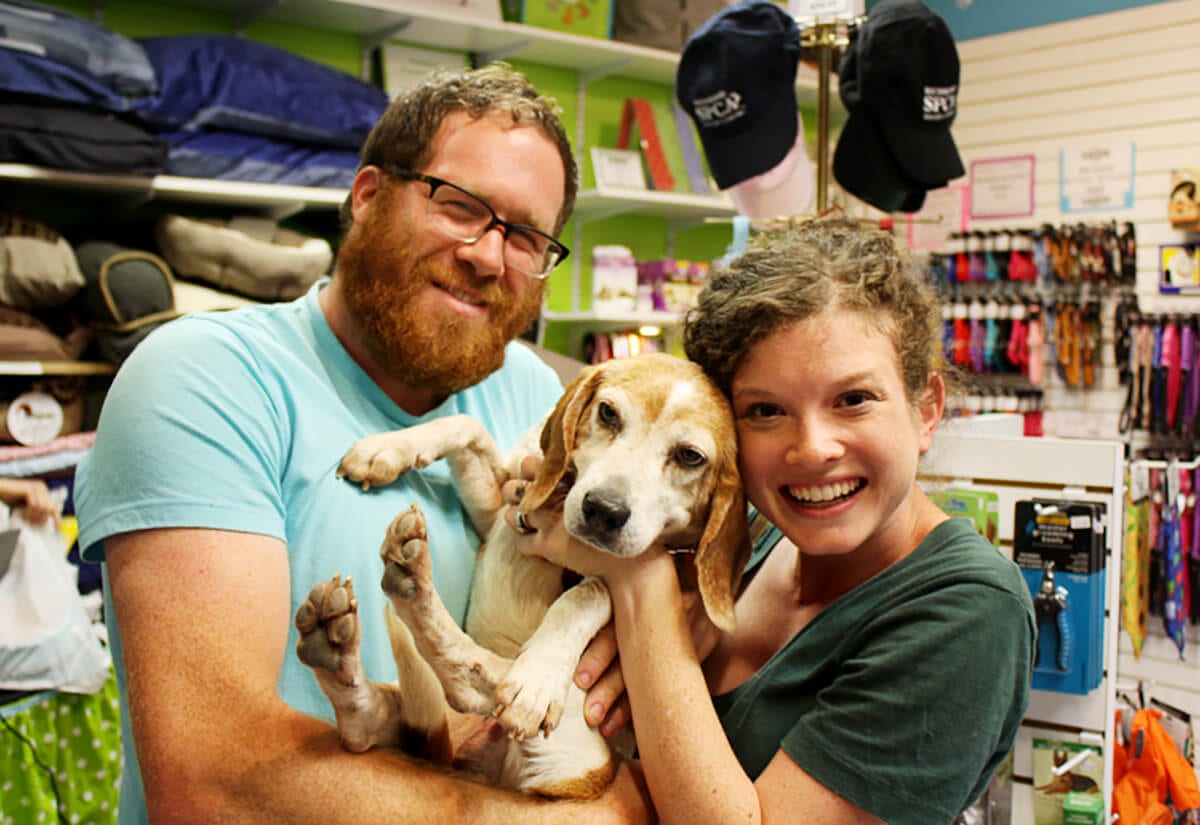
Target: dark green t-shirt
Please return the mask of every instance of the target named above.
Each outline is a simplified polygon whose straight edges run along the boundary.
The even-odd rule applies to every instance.
[[[723,726],[745,770],[755,779],[780,749],[828,789],[893,825],[946,825],[981,794],[995,768],[1010,750],[1028,703],[1036,631],[1030,593],[1017,567],[975,532],[966,519],[952,519],[938,526],[910,555],[838,599],[801,630],[744,684],[713,699]],[[782,535],[774,527],[758,541],[747,574],[760,564]]]

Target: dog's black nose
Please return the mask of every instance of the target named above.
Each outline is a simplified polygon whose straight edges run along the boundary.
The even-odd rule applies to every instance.
[[[612,495],[603,492],[593,491],[585,495],[582,505],[582,512],[588,524],[593,528],[608,533],[614,533],[624,526],[630,517],[630,510],[623,500]]]

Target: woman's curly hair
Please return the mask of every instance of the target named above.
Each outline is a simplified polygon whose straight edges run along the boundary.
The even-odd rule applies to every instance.
[[[684,324],[684,346],[687,356],[702,367],[728,397],[734,377],[752,348],[767,336],[828,310],[841,309],[856,312],[892,340],[909,401],[921,399],[931,372],[945,372],[941,340],[941,305],[935,293],[891,234],[861,220],[837,215],[796,222],[785,230],[756,236],[746,251],[724,267],[715,268]]]

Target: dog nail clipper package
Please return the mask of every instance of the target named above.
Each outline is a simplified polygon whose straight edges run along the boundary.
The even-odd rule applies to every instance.
[[[1013,555],[1033,596],[1038,629],[1038,638],[1032,688],[1083,695],[1098,687],[1102,680],[1106,559],[1106,509],[1101,502],[1035,499],[1016,502],[1014,520]]]

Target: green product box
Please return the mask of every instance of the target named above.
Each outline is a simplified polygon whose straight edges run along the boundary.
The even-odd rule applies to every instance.
[[[1103,825],[1103,758],[1099,747],[1071,741],[1034,738],[1032,751],[1033,825],[1072,825],[1097,823]],[[1072,819],[1067,816],[1081,816],[1097,802],[1100,807],[1099,819]]]
[[[613,0],[501,0],[501,9],[504,20],[576,35],[611,40],[613,9]]]
[[[999,498],[997,492],[977,489],[953,489],[934,490],[928,494],[934,503],[949,516],[968,518],[975,525],[975,529],[995,546],[999,547]]]
[[[1066,795],[1063,805],[1063,825],[1104,825],[1104,800],[1095,794],[1071,792]]]

